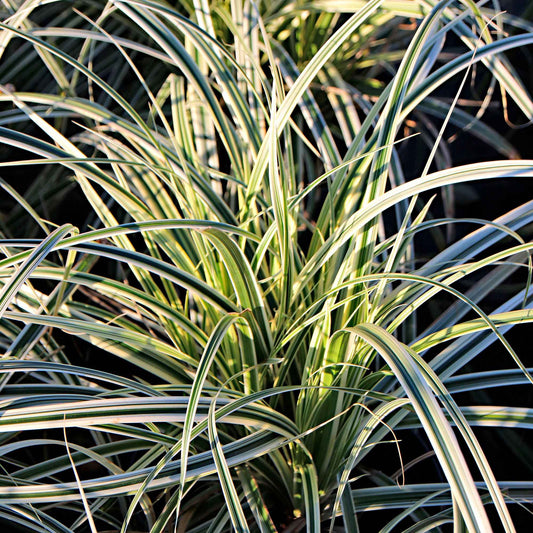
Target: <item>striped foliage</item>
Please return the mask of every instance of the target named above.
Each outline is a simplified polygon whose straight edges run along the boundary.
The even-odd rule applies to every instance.
[[[533,119],[533,100],[510,60],[533,44],[533,25],[490,2],[467,0],[399,0],[282,2],[115,0],[109,1],[5,0],[0,7],[0,170],[3,212],[0,221],[0,524],[9,531],[72,532],[347,531],[517,531],[520,511],[533,501],[530,450],[519,440],[533,425],[533,412],[527,399],[533,379],[522,352],[505,337],[510,328],[531,329],[533,296],[530,292],[533,202],[527,200],[493,221],[456,217],[457,200],[496,179],[501,185],[532,181],[533,161],[521,159],[507,138],[483,118],[497,104],[525,121]],[[496,475],[490,454],[492,438],[503,439],[511,478]],[[472,138],[496,157],[480,163],[461,149]]]

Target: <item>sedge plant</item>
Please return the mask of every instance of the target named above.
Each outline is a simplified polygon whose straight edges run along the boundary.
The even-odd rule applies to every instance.
[[[0,30],[0,125],[2,193],[0,280],[0,522],[8,531],[70,532],[363,531],[516,531],[533,498],[529,449],[519,440],[533,424],[529,398],[533,379],[523,355],[505,336],[512,327],[524,333],[533,320],[530,285],[533,202],[528,201],[490,221],[456,216],[456,196],[496,179],[504,185],[532,180],[533,161],[521,159],[506,138],[483,119],[495,103],[529,121],[533,116],[533,101],[510,60],[533,43],[533,25],[493,2],[416,0],[274,2],[185,0],[176,3],[145,0],[76,1],[2,0]],[[457,164],[457,145],[473,139],[499,158]],[[505,456],[516,466],[507,476],[496,471],[489,444],[504,435]],[[480,103],[477,108],[460,106],[467,92]]]

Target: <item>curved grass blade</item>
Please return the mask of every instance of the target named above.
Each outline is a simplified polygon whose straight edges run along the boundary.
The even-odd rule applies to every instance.
[[[14,296],[36,268],[64,237],[76,229],[70,224],[61,227],[55,230],[49,235],[35,248],[24,262],[20,266],[12,277],[4,285],[0,293],[0,317],[4,314]]]
[[[371,345],[384,359],[388,363],[410,400],[433,447],[469,530],[479,532],[490,531],[491,526],[468,467],[456,439],[433,394],[426,381],[421,374],[406,347],[389,334],[380,328],[370,324],[363,324],[347,330],[352,333],[358,335]]]

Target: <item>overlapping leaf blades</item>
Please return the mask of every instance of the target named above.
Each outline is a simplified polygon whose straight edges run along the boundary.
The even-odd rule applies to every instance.
[[[442,120],[449,110],[436,91],[477,63],[484,68],[530,120],[533,102],[503,53],[533,43],[527,23],[468,1],[259,3],[192,1],[169,5],[148,0],[96,2],[71,9],[63,1],[6,3],[7,16],[1,24],[0,141],[16,150],[0,166],[30,170],[33,183],[22,196],[16,185],[0,182],[14,202],[2,225],[0,272],[0,340],[5,356],[0,362],[1,445],[0,520],[36,531],[82,531],[94,523],[101,529],[167,531],[176,519],[180,531],[283,531],[358,530],[358,516],[367,509],[399,509],[384,529],[428,530],[451,522],[477,532],[491,529],[484,504],[495,505],[495,522],[514,532],[511,503],[532,501],[530,481],[497,480],[470,425],[531,429],[533,417],[529,407],[464,405],[454,398],[459,391],[530,385],[531,375],[503,334],[513,326],[531,324],[530,270],[532,205],[528,202],[492,223],[468,221],[482,226],[425,261],[414,246],[415,236],[454,222],[452,218],[429,219],[430,204],[407,207],[412,197],[470,181],[533,179],[533,161],[515,159],[450,167],[445,146],[433,172],[405,181],[407,162],[399,150],[417,140],[402,140],[400,131],[414,112],[424,142],[433,145],[431,116]],[[370,470],[366,462],[392,439],[401,455],[410,453],[398,439],[413,429],[423,430],[447,483],[416,482],[407,469],[402,487],[394,475]],[[453,109],[448,119],[506,155],[517,156],[506,140],[463,110]],[[70,225],[56,227],[55,211],[72,182],[84,197],[80,234]],[[465,367],[495,341],[501,344],[508,369],[464,372]],[[417,316],[444,295],[457,303],[425,329],[417,326]],[[486,298],[517,273],[522,284],[491,307]],[[464,45],[449,62],[441,62],[446,34],[454,33]],[[494,38],[489,29],[496,23],[519,34]],[[416,28],[396,29],[403,16],[417,17]],[[464,457],[472,457],[479,471],[469,468]],[[463,296],[458,283],[471,283]]]

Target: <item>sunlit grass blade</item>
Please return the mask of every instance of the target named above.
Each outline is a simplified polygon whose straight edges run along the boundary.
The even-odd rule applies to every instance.
[[[17,292],[20,288],[30,276],[31,274],[57,244],[60,241],[67,235],[75,231],[74,227],[70,225],[65,225],[55,230],[51,233],[37,246],[23,263],[16,270],[9,280],[5,282],[0,293],[0,317],[4,314]]]
[[[453,493],[459,504],[462,515],[470,530],[482,532],[490,529],[490,524],[468,467],[454,435],[426,381],[420,373],[406,348],[402,347],[398,341],[376,326],[367,324],[354,327],[350,331],[360,336],[374,347],[390,366],[405,392],[409,397],[436,454]]]
[[[533,428],[533,413],[526,400],[533,373],[526,358],[528,332],[533,320],[532,204],[526,196],[533,174],[526,128],[514,133],[505,126],[533,115],[524,61],[533,42],[532,10],[469,0],[329,0],[254,2],[119,0],[71,5],[63,0],[5,0],[0,7],[0,255],[0,522],[7,530],[72,533],[80,531],[178,533],[363,531],[520,531],[533,497],[533,485],[527,479],[533,455],[523,436]],[[497,443],[506,463],[503,482],[491,458]]]

